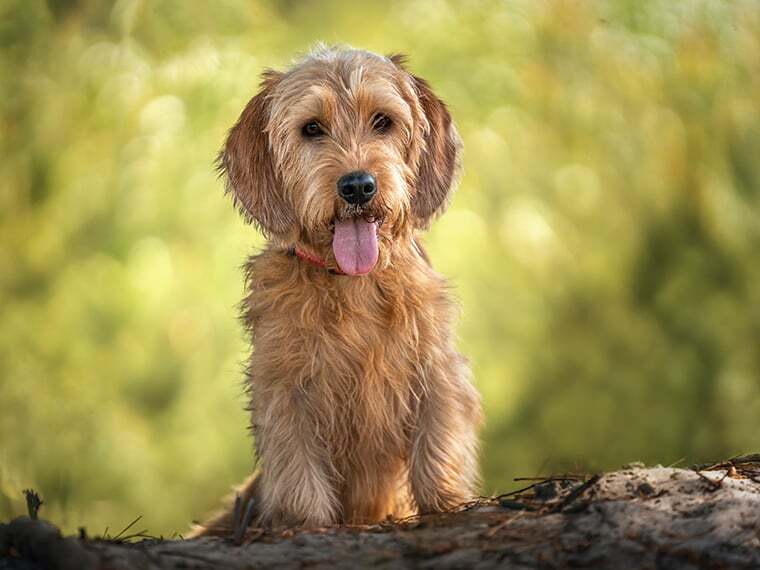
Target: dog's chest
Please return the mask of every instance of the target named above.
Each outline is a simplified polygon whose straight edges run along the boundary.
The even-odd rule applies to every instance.
[[[254,318],[251,322],[254,350],[251,366],[252,396],[283,390],[292,393],[295,404],[314,417],[318,429],[331,431],[330,441],[347,448],[383,441],[385,445],[396,439],[401,447],[404,431],[414,420],[418,396],[425,390],[423,368],[431,344],[429,340],[430,306],[420,302],[400,288],[390,290],[371,282],[362,283],[361,287],[338,289],[321,288],[319,282],[305,282],[286,290],[260,290],[248,298]]]
[[[316,289],[302,299],[304,312],[311,312],[318,325],[300,330],[305,345],[315,348],[310,357],[309,370],[317,372],[327,384],[356,384],[354,391],[375,387],[379,390],[408,388],[414,379],[417,362],[421,358],[419,343],[419,314],[403,295],[390,293],[380,288],[369,286],[341,291]]]

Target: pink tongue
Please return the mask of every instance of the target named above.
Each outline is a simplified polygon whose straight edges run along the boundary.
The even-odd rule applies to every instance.
[[[336,223],[333,240],[333,249],[336,260],[341,270],[345,273],[351,275],[362,275],[371,271],[378,259],[378,251],[376,223],[357,218]]]

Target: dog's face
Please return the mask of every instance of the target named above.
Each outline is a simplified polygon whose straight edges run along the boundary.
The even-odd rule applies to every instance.
[[[458,166],[460,142],[447,109],[425,82],[404,70],[401,57],[387,58],[359,50],[324,50],[310,56],[285,73],[266,72],[260,92],[248,104],[230,133],[221,156],[221,166],[228,178],[229,187],[246,217],[259,225],[271,237],[287,245],[300,243],[328,259],[332,257],[343,272],[353,275],[367,274],[394,244],[410,239],[414,229],[425,227],[433,217],[445,208]]]

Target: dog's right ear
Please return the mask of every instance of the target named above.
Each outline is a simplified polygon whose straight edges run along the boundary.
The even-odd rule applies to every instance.
[[[229,133],[225,145],[218,158],[218,170],[226,176],[226,190],[232,194],[234,202],[248,223],[253,222],[266,234],[283,236],[294,226],[294,215],[284,199],[282,184],[275,168],[267,129],[270,113],[272,91],[281,78],[282,74],[268,69],[263,75],[260,92],[249,101],[236,123]]]

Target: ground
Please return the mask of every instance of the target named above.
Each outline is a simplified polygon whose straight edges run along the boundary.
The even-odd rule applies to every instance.
[[[760,568],[760,455],[752,455],[690,469],[632,466],[607,474],[562,476],[526,481],[525,489],[469,503],[453,512],[367,526],[308,529],[250,529],[239,541],[210,538],[191,540],[139,540],[123,536],[118,540],[63,538],[52,524],[25,516],[0,527],[0,570],[46,568],[71,570],[148,568],[152,569],[361,568],[555,568],[559,567],[688,569],[705,568]]]

